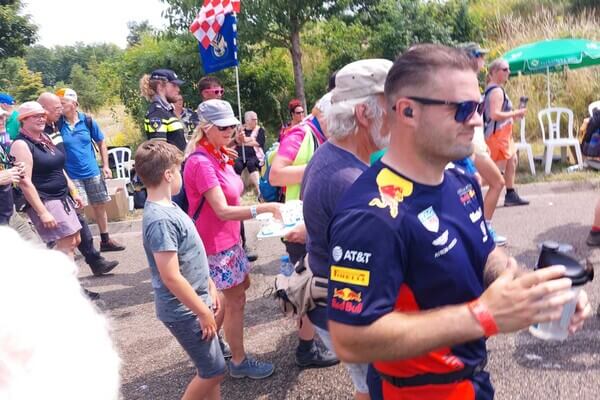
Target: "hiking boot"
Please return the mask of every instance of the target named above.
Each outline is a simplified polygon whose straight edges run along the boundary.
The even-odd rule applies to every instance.
[[[100,276],[108,273],[114,269],[120,263],[117,261],[109,261],[104,258],[105,257],[101,257],[97,259],[88,263],[91,269],[94,276]]]
[[[600,232],[590,231],[586,241],[586,244],[591,247],[600,247]]]
[[[273,374],[274,370],[274,364],[267,362],[262,362],[247,356],[239,365],[236,365],[232,362],[230,362],[229,371],[231,377],[236,378],[242,378],[247,377],[253,379],[263,379],[268,377]]]
[[[112,239],[109,239],[109,240],[105,242],[101,242],[100,247],[101,252],[121,251],[125,250],[125,247]]]
[[[500,247],[505,246],[507,243],[507,238],[503,236],[497,234],[494,228],[489,224],[487,224],[487,227],[490,235],[495,244]]]
[[[220,347],[222,351],[223,357],[227,360],[232,358],[232,354],[230,348],[228,344],[223,338],[220,334],[218,337]]]
[[[93,301],[99,300],[100,296],[100,294],[99,293],[90,291],[84,288],[83,291],[84,293],[88,298],[89,299]]]
[[[249,262],[253,262],[257,260],[258,258],[258,254],[254,251],[249,250],[247,247],[244,247],[244,250],[246,254],[247,259]]]
[[[295,358],[296,365],[302,368],[320,368],[332,366],[338,364],[339,361],[334,354],[314,340],[312,347],[306,351],[301,351],[298,347],[296,351]]]
[[[520,197],[516,191],[506,192],[504,205],[505,207],[514,206],[528,205],[530,202],[521,198]]]

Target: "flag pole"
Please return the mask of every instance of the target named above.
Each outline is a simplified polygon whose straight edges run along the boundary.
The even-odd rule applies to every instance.
[[[242,114],[241,99],[240,91],[239,72],[239,63],[235,67],[235,71],[236,83],[237,93],[238,113],[240,122],[243,124]],[[245,150],[245,146],[243,141],[241,145],[242,149],[242,159],[244,164],[246,163]],[[236,23],[235,28],[237,34],[237,15],[234,11],[233,13]],[[237,49],[237,38],[235,40]],[[237,60],[237,53],[236,58]]]

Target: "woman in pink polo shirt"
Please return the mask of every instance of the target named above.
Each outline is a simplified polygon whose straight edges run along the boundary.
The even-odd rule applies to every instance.
[[[244,309],[246,300],[245,293],[250,284],[249,275],[250,266],[241,243],[240,230],[240,221],[254,218],[258,213],[271,212],[279,218],[279,203],[266,203],[249,206],[240,206],[240,197],[243,191],[243,182],[233,169],[234,160],[229,158],[224,147],[229,144],[240,123],[236,118],[229,103],[223,100],[213,99],[202,102],[198,109],[200,122],[186,149],[188,156],[185,164],[184,177],[186,192],[189,204],[188,213],[195,221],[196,227],[205,247],[208,258],[210,274],[217,288],[223,293],[225,314],[223,326],[232,354],[230,373],[233,377],[249,377],[257,379],[271,375],[274,369],[272,364],[255,360],[246,356],[243,341],[243,331]]]

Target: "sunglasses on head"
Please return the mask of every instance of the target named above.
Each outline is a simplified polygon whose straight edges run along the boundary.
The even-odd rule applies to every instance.
[[[220,88],[216,88],[214,89],[205,89],[204,91],[210,92],[215,94],[216,95],[221,95],[221,97],[224,93],[224,89]]]
[[[471,53],[470,53],[473,58],[479,58],[484,56],[484,53],[477,51],[471,51]]]
[[[232,125],[230,126],[224,126],[226,127],[217,126],[217,129],[222,132],[227,131],[229,129],[236,129],[237,127],[237,125]]]
[[[464,123],[470,120],[476,112],[481,115],[483,112],[483,102],[475,101],[454,102],[450,101],[441,100],[418,97],[409,97],[408,98],[421,104],[426,105],[450,105],[456,107],[456,112],[454,118],[456,122],[460,123]],[[396,108],[394,105],[393,109],[395,112]]]

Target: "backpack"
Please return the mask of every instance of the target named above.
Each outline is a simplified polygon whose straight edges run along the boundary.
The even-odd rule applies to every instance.
[[[595,109],[593,112],[593,115],[588,122],[585,130],[585,134],[581,141],[581,146],[582,154],[587,157],[594,158],[600,157],[600,110]]]
[[[275,142],[271,147],[266,153],[264,159],[264,164],[261,170],[261,175],[259,179],[259,186],[260,194],[263,200],[267,202],[280,202],[282,199],[283,192],[281,187],[272,186],[269,181],[269,176],[272,162],[276,154],[278,149],[279,143]]]
[[[183,178],[181,187],[180,192],[172,197],[172,201],[178,205],[186,214],[188,214],[189,208],[189,204],[186,193],[185,188],[185,182]],[[205,202],[205,197],[202,197],[201,201],[198,207],[194,213],[192,219],[195,223],[198,218],[201,210]],[[186,160],[182,164],[181,170],[183,175],[185,164],[189,158],[199,155],[203,155],[202,151],[196,151],[188,156]]]
[[[497,125],[498,121],[493,121],[494,125],[490,133],[488,133],[488,129],[489,125],[492,121],[491,117],[487,115],[486,111],[488,108],[488,104],[485,103],[488,101],[488,95],[493,89],[500,88],[503,94],[503,98],[502,111],[506,108],[508,101],[505,91],[502,87],[498,86],[492,86],[485,90],[483,98],[484,106],[483,114],[484,128],[484,133],[487,139],[492,134],[496,132]]]

